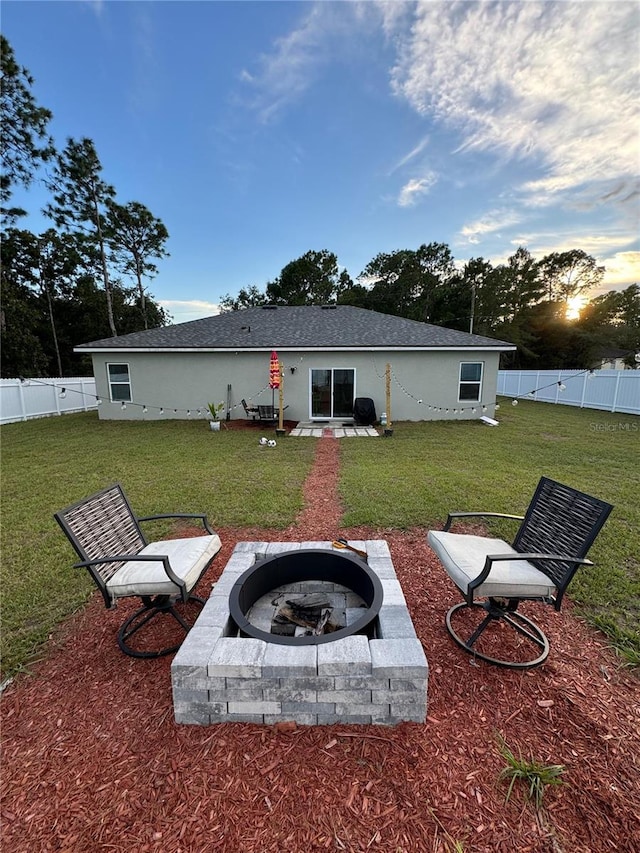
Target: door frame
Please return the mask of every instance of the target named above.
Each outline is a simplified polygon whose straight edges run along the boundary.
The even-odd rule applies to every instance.
[[[346,367],[336,366],[334,367],[309,367],[308,403],[309,419],[311,421],[325,422],[336,419],[343,419],[351,417],[353,415],[336,416],[334,413],[334,371],[350,371],[353,377],[353,397],[354,401],[356,397],[356,367]],[[331,390],[330,394],[331,414],[327,416],[313,414],[313,371],[328,371],[330,374],[330,384]]]

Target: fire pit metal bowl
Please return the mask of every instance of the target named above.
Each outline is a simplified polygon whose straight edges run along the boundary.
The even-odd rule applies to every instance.
[[[355,634],[364,633],[379,613],[383,600],[383,588],[378,577],[363,560],[353,555],[333,552],[325,549],[302,549],[280,553],[259,561],[241,575],[232,588],[229,597],[229,608],[231,617],[241,634],[268,642],[286,645],[313,645],[327,643]],[[274,634],[260,629],[251,623],[247,616],[253,605],[263,596],[275,589],[291,584],[311,581],[340,584],[360,596],[366,606],[363,610],[363,615],[347,626],[327,634],[294,637]]]

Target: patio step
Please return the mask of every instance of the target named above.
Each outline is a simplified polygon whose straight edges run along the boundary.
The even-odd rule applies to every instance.
[[[338,426],[321,424],[316,425],[299,423],[291,432],[289,436],[296,437],[320,437],[327,436],[336,438],[359,437],[378,437],[379,435],[376,429],[372,427]]]

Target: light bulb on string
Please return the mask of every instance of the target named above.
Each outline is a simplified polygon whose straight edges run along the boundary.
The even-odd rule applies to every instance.
[[[566,390],[566,385],[560,381],[557,383],[560,391],[562,391]]]
[[[59,395],[60,398],[62,399],[66,398],[66,388],[63,387]]]
[[[148,409],[146,405],[143,405],[142,411],[143,413],[147,413],[148,411]]]
[[[127,407],[125,402],[123,401],[122,400],[121,406],[121,410],[125,411]]]

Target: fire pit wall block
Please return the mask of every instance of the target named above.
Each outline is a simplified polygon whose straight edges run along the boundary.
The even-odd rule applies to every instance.
[[[415,630],[384,539],[351,543],[366,552],[368,565],[381,584],[382,598],[373,635],[356,634],[317,644],[284,645],[249,636],[239,636],[230,612],[229,597],[240,576],[255,564],[256,557],[271,556],[287,551],[314,548],[333,550],[330,542],[285,543],[239,542],[197,621],[172,662],[171,671],[176,723],[204,725],[233,721],[269,724],[291,720],[303,726],[339,723],[393,725],[404,721],[425,722],[427,707],[428,664]]]

